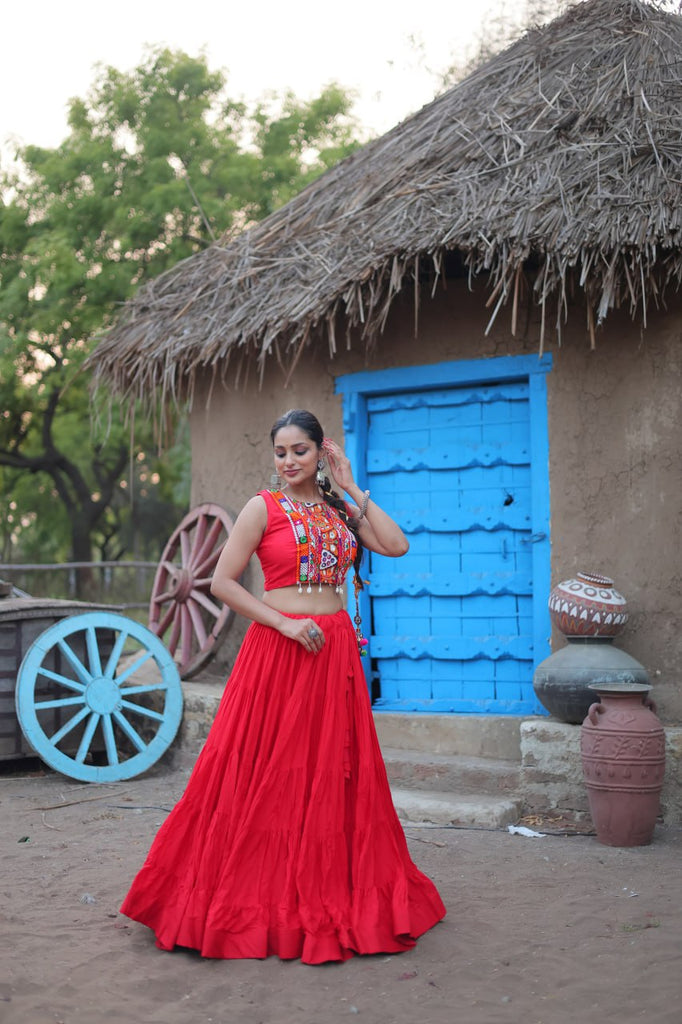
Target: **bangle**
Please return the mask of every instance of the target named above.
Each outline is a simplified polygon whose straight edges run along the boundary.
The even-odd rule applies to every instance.
[[[359,512],[358,521],[360,521],[365,517],[370,496],[370,490],[366,490],[364,493]]]

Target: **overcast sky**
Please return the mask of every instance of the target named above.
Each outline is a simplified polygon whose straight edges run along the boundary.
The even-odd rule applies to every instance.
[[[288,4],[278,0],[124,0],[101,4],[94,0],[33,0],[26,3],[6,1],[0,14],[2,53],[0,60],[0,143],[13,136],[23,142],[54,147],[66,136],[66,107],[70,97],[87,95],[98,63],[129,71],[141,62],[148,46],[166,45],[194,56],[204,50],[211,68],[227,70],[230,97],[254,100],[269,91],[293,90],[301,99],[310,98],[332,79],[357,93],[355,112],[368,131],[379,134],[432,99],[438,87],[437,72],[470,54],[485,22],[503,9],[510,18],[524,10],[524,0],[380,0],[294,0]]]

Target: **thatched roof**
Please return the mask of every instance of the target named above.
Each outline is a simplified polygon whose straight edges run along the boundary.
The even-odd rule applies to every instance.
[[[547,26],[532,31],[419,112],[324,174],[292,201],[230,243],[213,245],[141,288],[91,357],[96,376],[120,393],[143,395],[160,386],[165,395],[188,392],[198,371],[222,374],[237,359],[272,355],[291,368],[306,345],[326,343],[334,355],[337,331],[357,326],[368,345],[379,336],[396,293],[424,278],[428,266],[435,287],[452,250],[471,275],[487,275],[491,316],[508,302],[514,331],[517,307],[525,288],[542,307],[542,335],[551,325],[559,330],[567,308],[569,289],[584,297],[591,334],[612,308],[625,305],[646,324],[646,307],[682,276],[682,18],[640,0],[585,0]]]

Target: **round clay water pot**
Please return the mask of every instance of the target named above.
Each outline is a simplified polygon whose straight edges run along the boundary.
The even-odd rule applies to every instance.
[[[622,847],[645,845],[651,841],[659,812],[665,765],[665,735],[663,727],[655,712],[655,704],[648,696],[651,686],[643,684],[626,684],[604,688],[598,684],[593,687],[602,701],[591,706],[581,728],[581,756],[591,815],[599,842],[606,845]]]
[[[551,618],[555,626],[566,636],[598,637],[613,637],[621,633],[628,620],[627,603],[624,597],[615,589],[613,580],[608,577],[586,572],[577,572],[576,577],[561,582],[554,587],[550,593],[548,604]]]
[[[612,637],[567,637],[567,644],[552,654],[538,665],[533,676],[533,687],[540,703],[558,720],[572,724],[582,723],[595,699],[595,687],[599,685],[608,688],[614,684],[619,686],[625,683],[649,684],[649,676],[643,665],[614,645]]]

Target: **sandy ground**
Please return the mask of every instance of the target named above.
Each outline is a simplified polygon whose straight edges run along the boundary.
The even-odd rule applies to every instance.
[[[682,830],[659,828],[650,847],[611,849],[584,835],[527,838],[494,831],[406,827],[413,859],[435,880],[449,910],[448,917],[405,955],[355,958],[344,964],[315,967],[277,961],[210,961],[188,951],[161,953],[148,930],[118,915],[118,906],[161,821],[183,790],[189,769],[160,764],[144,777],[110,786],[88,787],[30,764],[0,766],[1,833],[0,1014],[1,1024],[181,1024],[247,1024],[334,1024],[354,1020],[371,1024],[497,1024],[548,1024],[641,1021],[676,1024],[682,1023]]]

